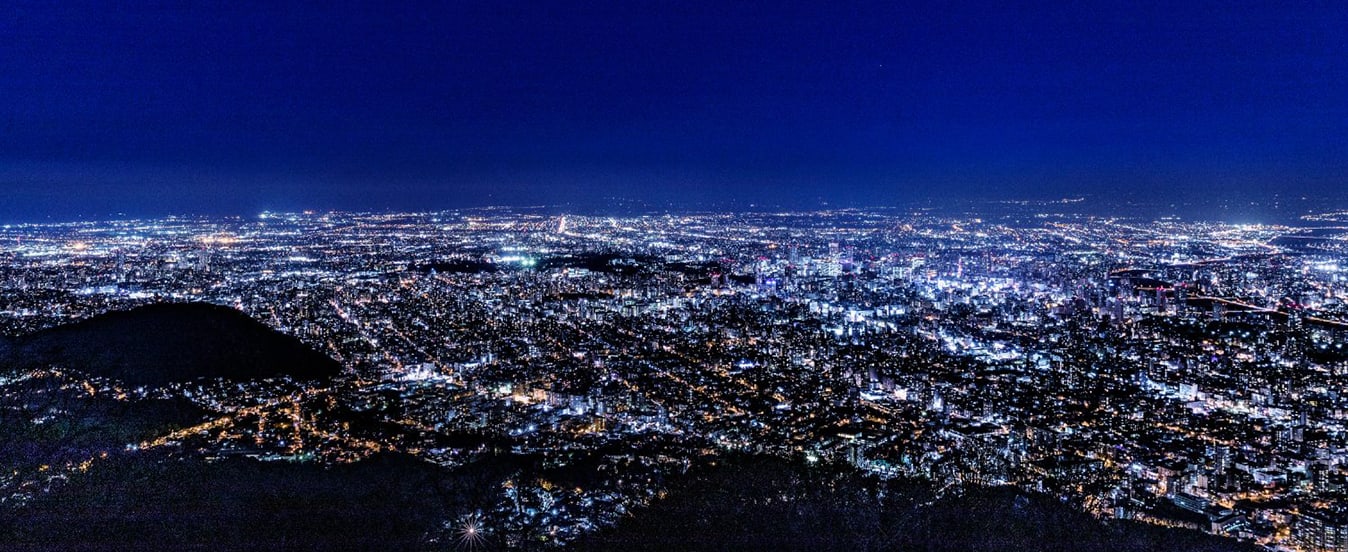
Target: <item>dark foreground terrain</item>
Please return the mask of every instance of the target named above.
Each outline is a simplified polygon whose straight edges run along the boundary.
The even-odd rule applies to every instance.
[[[269,463],[240,459],[209,463],[182,460],[119,462],[23,507],[0,523],[0,550],[107,550],[152,549],[242,550],[259,549],[388,550],[502,549],[515,539],[484,526],[477,538],[467,540],[457,524],[507,476],[518,473],[518,461],[507,458],[450,472],[404,456],[386,455],[352,465],[326,468],[310,464]],[[626,517],[619,525],[573,543],[575,550],[886,550],[1201,551],[1254,550],[1243,544],[1194,532],[1128,523],[1104,523],[1049,498],[1005,488],[977,489],[936,497],[929,485],[917,482],[878,482],[844,468],[806,466],[766,457],[739,457],[721,461],[676,480],[665,498]],[[551,547],[522,541],[518,547],[542,549]]]
[[[1013,488],[978,488],[936,496],[928,483],[899,480],[885,481],[864,477],[847,468],[810,467],[766,457],[742,457],[720,463],[680,481],[668,498],[581,543],[579,548],[601,550],[825,550],[848,551],[877,550],[961,551],[972,550],[1013,551],[1230,551],[1254,549],[1234,541],[1194,532],[1132,523],[1104,523],[1046,496],[1025,493]]]

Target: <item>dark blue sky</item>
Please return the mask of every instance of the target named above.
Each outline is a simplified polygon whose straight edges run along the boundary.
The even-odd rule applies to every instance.
[[[1341,3],[1176,2],[1018,6],[1011,2],[764,3],[738,8],[731,2],[494,2],[392,3],[324,2],[322,7],[293,7],[290,2],[21,2],[0,12],[0,221],[174,213],[252,214],[265,209],[420,209],[484,204],[601,203],[608,196],[680,201],[895,204],[933,195],[1006,197],[1133,193],[1183,196],[1344,195],[1348,170],[1348,7]]]

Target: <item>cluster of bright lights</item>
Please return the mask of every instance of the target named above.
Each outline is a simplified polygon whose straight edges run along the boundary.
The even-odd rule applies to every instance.
[[[517,263],[525,267],[531,267],[535,266],[537,262],[534,258],[516,255],[509,255],[498,258],[498,261],[502,263]]]

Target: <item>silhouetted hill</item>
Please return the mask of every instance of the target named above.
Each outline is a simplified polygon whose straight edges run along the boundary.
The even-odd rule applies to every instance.
[[[287,375],[297,379],[313,379],[335,375],[340,371],[340,364],[291,337],[275,331],[234,309],[205,303],[152,304],[125,311],[113,312],[16,338],[10,344],[7,363],[13,366],[58,365],[83,371],[92,375],[114,378],[132,385],[154,385],[216,377],[243,380]]]
[[[774,550],[828,550],[852,552],[888,550],[955,551],[1019,551],[1180,552],[1254,551],[1253,546],[1196,532],[1131,523],[1106,523],[1048,497],[1008,488],[977,488],[937,498],[928,483],[871,480],[847,468],[809,467],[764,457],[732,458],[677,483],[666,498],[624,519],[618,526],[577,543],[576,550]]]

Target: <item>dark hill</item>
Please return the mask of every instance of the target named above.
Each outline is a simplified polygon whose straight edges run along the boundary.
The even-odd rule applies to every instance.
[[[928,483],[898,480],[886,481],[867,478],[845,467],[808,467],[770,457],[729,458],[712,468],[693,473],[670,489],[668,497],[628,516],[615,527],[590,536],[575,547],[586,550],[670,550],[693,551],[768,550],[779,552],[798,550],[854,552],[892,550],[948,551],[1179,552],[1255,551],[1250,545],[1193,531],[1157,527],[1130,522],[1103,522],[1049,497],[1022,492],[1012,488],[977,488],[937,498]]]
[[[13,339],[5,356],[5,346],[0,346],[0,362],[14,366],[58,365],[83,371],[92,375],[113,378],[132,385],[159,385],[196,379],[222,377],[237,381],[286,375],[298,379],[314,379],[336,375],[340,370],[340,364],[291,337],[277,332],[234,309],[203,303],[151,304],[129,310],[109,313]]]

